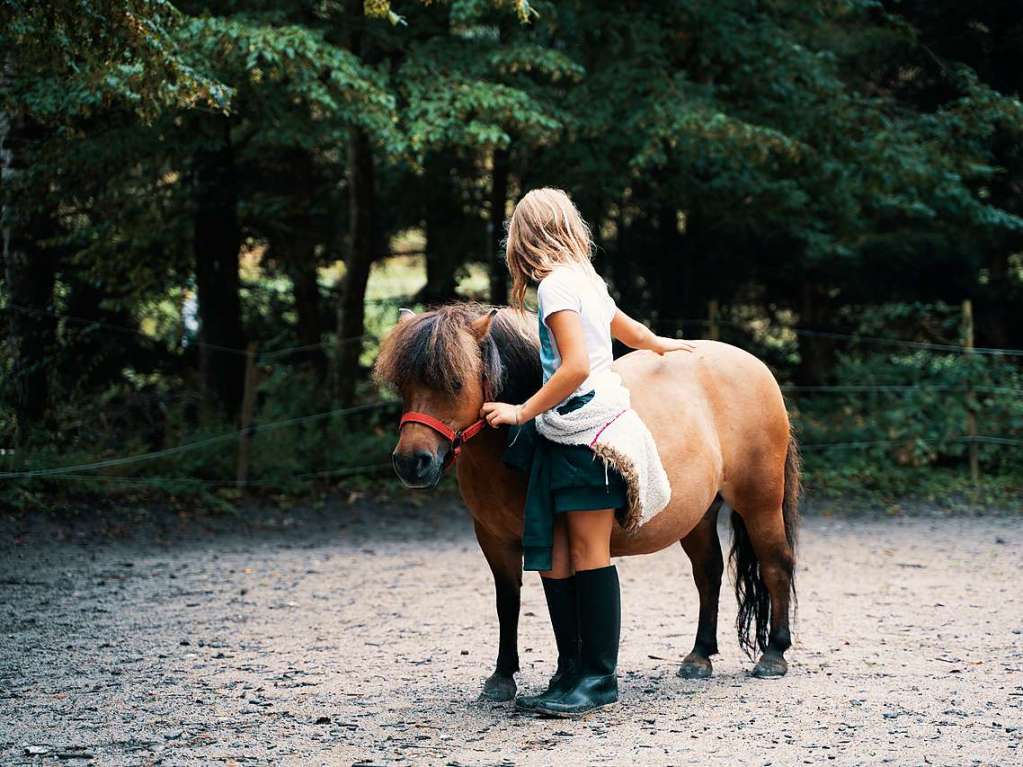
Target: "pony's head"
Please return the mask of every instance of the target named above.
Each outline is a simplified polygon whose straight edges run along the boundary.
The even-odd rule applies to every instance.
[[[378,382],[393,386],[402,397],[404,410],[428,414],[457,432],[478,420],[480,409],[485,400],[522,401],[540,385],[537,332],[528,315],[508,309],[500,309],[472,303],[458,303],[417,314],[405,309],[400,310],[399,322],[383,341],[374,369],[374,376]],[[451,448],[450,442],[436,430],[419,423],[407,423],[401,430],[392,458],[396,473],[406,486],[416,488],[433,487],[439,482]]]

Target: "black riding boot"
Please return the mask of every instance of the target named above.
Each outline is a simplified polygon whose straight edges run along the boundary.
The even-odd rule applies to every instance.
[[[618,693],[616,672],[620,634],[620,587],[616,567],[612,565],[604,568],[577,572],[575,577],[579,608],[579,625],[581,640],[581,660],[579,672],[572,677],[567,688],[558,696],[537,704],[534,710],[540,713],[565,717],[579,716],[617,701]]]
[[[578,607],[575,577],[571,576],[563,579],[541,578],[558,649],[558,663],[556,673],[551,677],[547,689],[539,695],[519,696],[516,700],[516,706],[522,709],[533,710],[537,704],[559,696],[579,667],[579,634]]]

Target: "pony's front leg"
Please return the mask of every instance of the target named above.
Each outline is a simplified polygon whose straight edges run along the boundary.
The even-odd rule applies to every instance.
[[[474,522],[476,537],[493,574],[496,594],[496,604],[499,623],[499,648],[495,672],[485,681],[480,697],[483,701],[502,702],[513,700],[517,690],[514,674],[519,670],[517,640],[522,574],[521,546],[516,542],[498,540]]]

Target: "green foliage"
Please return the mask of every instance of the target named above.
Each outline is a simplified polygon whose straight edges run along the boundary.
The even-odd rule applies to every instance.
[[[979,435],[995,435],[1023,443],[1023,375],[1017,365],[991,355],[942,354],[927,349],[919,351],[865,354],[853,352],[840,355],[836,372],[837,386],[859,387],[850,391],[792,396],[803,441],[809,444],[864,443],[856,454],[874,464],[921,467],[960,463],[968,451],[967,412],[977,413]],[[990,471],[1023,471],[1023,459],[1019,450],[1005,450],[1001,445],[981,443],[978,447],[981,463]],[[818,460],[823,466],[849,462],[849,450],[824,450]]]
[[[38,452],[17,458],[20,468],[64,465],[165,447],[238,430],[231,418],[199,411],[199,340],[182,315],[195,309],[198,157],[222,151],[244,253],[242,311],[246,332],[264,351],[306,345],[310,325],[331,366],[351,225],[350,139],[368,136],[375,175],[373,234],[378,255],[408,240],[430,260],[429,280],[462,276],[500,262],[501,202],[491,200],[502,167],[509,199],[541,183],[567,188],[594,226],[600,263],[622,307],[671,334],[717,301],[731,313],[727,338],[768,359],[784,383],[861,387],[790,394],[805,444],[868,443],[861,447],[807,450],[808,471],[823,486],[911,489],[924,471],[962,472],[969,444],[963,440],[967,408],[976,411],[980,434],[1023,439],[1020,359],[853,341],[847,336],[958,344],[960,301],[975,298],[979,345],[1023,347],[1018,305],[1023,296],[1023,103],[1014,53],[1023,14],[947,2],[681,0],[632,4],[498,0],[402,3],[370,0],[362,4],[247,1],[172,4],[166,0],[0,0],[0,50],[4,50],[3,130],[17,128],[3,220],[53,266],[56,289],[36,310],[53,321],[55,344],[26,370],[0,354],[4,379],[52,368],[52,414],[39,428]],[[252,475],[269,491],[298,492],[341,466],[386,460],[393,419],[383,414],[354,423],[333,418],[254,436]],[[210,448],[112,472],[117,480],[74,480],[90,491],[123,485],[220,498],[234,471],[234,442],[213,443]],[[331,385],[298,356],[279,360],[261,389],[258,420],[277,421],[332,409]],[[379,337],[412,290],[371,290],[365,329]],[[983,473],[1010,478],[1022,469],[1019,448],[989,442],[978,445]],[[24,499],[62,486],[57,479],[13,484]],[[362,369],[328,373],[358,376],[362,399],[375,398]],[[368,368],[378,347],[372,338],[362,346],[361,365]],[[9,410],[0,407],[0,432],[14,428]],[[4,305],[23,301],[3,288]]]
[[[391,152],[400,151],[401,140],[395,128],[395,101],[381,72],[365,65],[353,53],[327,40],[327,30],[288,24],[270,23],[258,16],[242,15],[238,17],[201,17],[189,19],[179,26],[178,38],[196,60],[202,62],[226,82],[230,82],[238,94],[232,113],[237,120],[252,120],[261,129],[275,132],[278,142],[310,148],[325,140],[340,141],[346,128],[355,125],[369,132]]]
[[[5,110],[23,111],[42,121],[62,121],[74,117],[87,117],[104,108],[118,104],[149,118],[165,107],[206,107],[226,111],[230,102],[231,90],[189,62],[175,39],[182,16],[168,0],[62,0],[44,3],[4,0],[0,5],[0,50],[9,51],[8,65],[12,79],[3,97]]]

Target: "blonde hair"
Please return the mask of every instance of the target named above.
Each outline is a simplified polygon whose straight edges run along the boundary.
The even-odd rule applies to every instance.
[[[592,270],[591,258],[593,246],[590,229],[569,197],[563,190],[552,188],[540,188],[528,192],[516,205],[509,223],[506,242],[506,262],[512,279],[511,304],[520,310],[524,309],[526,288],[529,283],[537,283],[551,272],[556,265],[564,263],[582,263]]]

